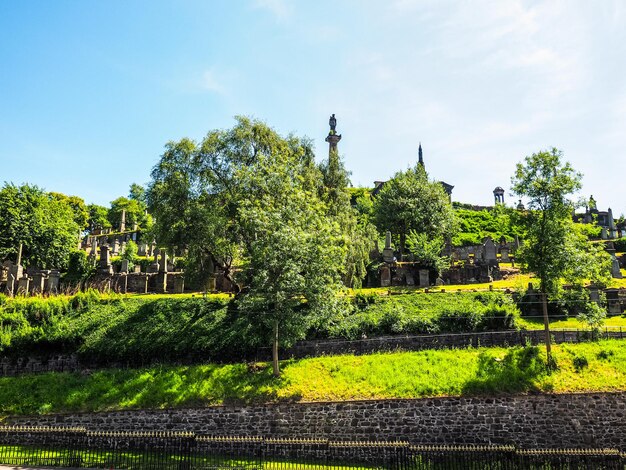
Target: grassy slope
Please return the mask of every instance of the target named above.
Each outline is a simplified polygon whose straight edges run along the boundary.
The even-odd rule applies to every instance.
[[[282,363],[283,375],[279,380],[271,375],[271,367],[267,364],[206,365],[99,371],[89,374],[45,374],[0,379],[0,412],[13,414],[156,407],[197,406],[227,403],[257,403],[277,401],[311,401],[386,398],[411,398],[538,391],[551,392],[612,391],[626,390],[626,349],[621,341],[604,341],[596,343],[554,346],[559,369],[550,375],[545,372],[542,348],[488,348],[380,354],[365,356],[346,356],[322,357]]]

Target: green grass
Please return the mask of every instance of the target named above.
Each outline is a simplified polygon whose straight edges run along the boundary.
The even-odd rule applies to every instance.
[[[551,374],[546,372],[543,349],[538,347],[488,348],[391,353],[362,356],[345,355],[286,361],[282,363],[282,375],[279,379],[272,376],[270,364],[251,364],[180,366],[166,366],[121,370],[101,370],[88,374],[53,373],[0,378],[0,412],[6,414],[23,414],[141,408],[158,408],[277,402],[402,398],[536,392],[626,391],[626,349],[620,340],[608,340],[600,342],[553,346],[559,369]]]
[[[587,330],[589,327],[575,317],[563,319],[550,319],[550,327],[554,329],[574,329]],[[626,333],[626,315],[617,315],[615,316],[607,317],[604,321],[602,328],[615,329],[623,328]],[[517,320],[518,327],[530,330],[535,329],[543,329],[544,326],[542,318],[534,318],[522,317]]]
[[[228,360],[251,356],[259,346],[268,344],[253,319],[237,311],[236,303],[227,296],[158,295],[140,296],[101,295],[92,291],[71,296],[19,298],[10,299],[0,295],[0,354],[13,356],[39,354],[76,353],[86,360],[103,363],[120,362],[141,365],[165,357],[172,361],[193,358]],[[353,296],[340,299],[340,305],[335,311],[304,328],[299,339],[339,338],[356,339],[365,336],[511,328],[520,313],[509,296],[501,292],[460,292],[428,294],[421,292],[404,295],[382,295],[359,290]]]

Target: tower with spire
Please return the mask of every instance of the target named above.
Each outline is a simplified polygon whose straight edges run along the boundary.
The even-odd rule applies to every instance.
[[[423,158],[423,153],[422,149],[421,142],[419,143],[418,154],[418,159],[419,157],[418,163],[425,169]]]

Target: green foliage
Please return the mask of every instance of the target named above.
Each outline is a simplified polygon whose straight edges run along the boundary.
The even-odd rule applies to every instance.
[[[524,163],[518,163],[512,181],[512,189],[515,194],[528,198],[528,208],[523,219],[527,232],[525,243],[519,255],[520,260],[529,271],[536,273],[541,283],[540,288],[542,292],[554,294],[558,291],[561,279],[569,272],[574,273],[572,259],[580,259],[578,239],[572,227],[571,215],[574,207],[568,197],[581,188],[581,174],[575,172],[568,162],[562,163],[562,152],[554,148],[548,151],[542,151],[526,157]],[[575,274],[582,274],[578,269]]]
[[[407,237],[406,243],[411,255],[412,260],[418,262],[425,267],[430,267],[434,269],[439,273],[450,267],[450,258],[441,255],[445,245],[444,239],[440,236],[429,237],[426,233],[418,233],[411,229]]]
[[[16,262],[19,245],[23,243],[22,264],[29,266],[38,266],[45,269],[56,268],[64,270],[67,266],[70,253],[76,246],[78,241],[79,227],[75,220],[76,215],[69,203],[52,196],[35,186],[24,185],[18,186],[6,183],[0,191],[0,259],[10,258]]]
[[[145,207],[147,203],[146,194],[146,189],[142,186],[136,183],[132,183],[129,189],[129,199],[134,200],[138,202]]]
[[[484,237],[490,237],[497,242],[499,240],[504,237],[507,241],[513,241],[516,235],[522,239],[524,234],[523,227],[520,225],[519,214],[516,209],[508,208],[501,204],[497,204],[493,209],[489,210],[484,209],[479,211],[464,209],[456,209],[455,212],[459,222],[459,230],[452,239],[452,244],[456,246],[475,245],[482,244]]]
[[[138,252],[138,248],[136,243],[134,241],[130,240],[126,243],[124,251],[122,254],[122,259],[125,259],[134,262],[137,257]]]
[[[599,239],[601,234],[601,227],[594,223],[592,224],[574,223],[572,226],[575,231],[580,234],[584,236],[589,240]]]
[[[355,194],[359,194],[363,197],[365,202],[369,202],[371,212],[372,202],[368,190],[356,192],[347,187],[350,183],[349,176],[340,157],[336,152],[331,152],[328,160],[319,165],[322,178],[318,191],[320,198],[326,205],[327,217],[340,228],[340,244],[345,249],[342,281],[345,286],[360,288],[363,280],[367,274],[367,264],[377,236],[376,228],[370,221],[370,214],[352,207],[351,201]]]
[[[87,279],[96,271],[86,252],[81,250],[75,250],[70,253],[68,268],[63,280],[71,282],[78,283]]]
[[[85,230],[89,224],[89,211],[83,199],[77,196],[68,196],[62,193],[50,192],[50,195],[61,202],[68,205],[72,210],[74,214],[74,220],[80,230]]]
[[[519,310],[511,298],[505,294],[496,292],[475,293],[471,292],[438,294],[413,294],[393,296],[380,296],[358,292],[351,303],[346,305],[316,330],[310,332],[308,336],[352,339],[393,334],[415,334],[453,332],[461,332],[515,328]]]
[[[132,226],[136,222],[141,229],[150,229],[152,225],[152,217],[146,213],[146,205],[141,201],[124,197],[120,197],[111,202],[111,206],[107,214],[107,218],[112,227],[119,227],[122,217],[122,211],[125,210],[125,219],[126,227]]]
[[[613,241],[616,251],[621,252],[626,252],[626,238],[621,238]]]
[[[428,180],[428,176],[422,166],[418,165],[405,171],[396,173],[392,179],[387,181],[374,200],[374,210],[376,225],[381,234],[388,230],[395,236],[399,237],[399,250],[402,257],[404,252],[406,237],[411,230],[425,234],[430,237],[450,238],[456,230],[456,219],[447,195],[443,189],[440,183]]]
[[[95,204],[88,204],[87,209],[89,214],[88,223],[88,228],[90,232],[92,232],[97,229],[106,229],[111,227],[111,224],[108,219],[108,210],[106,207]]]

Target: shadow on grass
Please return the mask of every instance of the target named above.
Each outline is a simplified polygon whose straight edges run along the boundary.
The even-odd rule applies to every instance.
[[[271,364],[252,370],[245,364],[231,365],[212,365],[168,367],[164,366],[133,370],[101,370],[88,375],[61,373],[54,373],[15,377],[0,378],[0,412],[11,414],[31,414],[70,411],[93,411],[113,409],[182,407],[205,406],[219,404],[252,404],[278,401],[278,391],[285,386],[285,379],[272,376]],[[302,398],[296,394],[292,396],[281,396],[281,401],[293,401]]]
[[[545,362],[540,355],[540,350],[536,345],[510,349],[503,355],[498,356],[489,351],[481,352],[478,359],[478,368],[476,376],[464,385],[462,394],[486,394],[532,392],[540,391],[538,381],[548,373]]]

